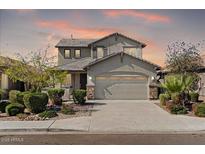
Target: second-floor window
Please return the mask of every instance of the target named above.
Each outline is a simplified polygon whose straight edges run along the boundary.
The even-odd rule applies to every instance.
[[[75,49],[75,58],[80,58],[81,56],[81,50],[79,49]]]
[[[97,58],[102,58],[104,55],[104,48],[102,47],[97,47]]]
[[[65,49],[64,52],[65,58],[71,58],[71,50],[69,49]]]
[[[124,47],[124,52],[135,57],[136,57],[136,52],[137,52],[135,47]]]

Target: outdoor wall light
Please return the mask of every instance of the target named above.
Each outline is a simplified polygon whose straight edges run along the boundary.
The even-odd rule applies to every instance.
[[[154,80],[156,78],[152,76],[151,79],[152,80]]]

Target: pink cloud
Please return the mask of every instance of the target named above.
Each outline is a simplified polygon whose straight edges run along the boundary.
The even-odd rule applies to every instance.
[[[147,13],[142,11],[132,10],[107,10],[103,11],[104,15],[108,16],[109,17],[113,17],[128,16],[136,18],[140,18],[145,20],[149,22],[157,22],[168,23],[172,20],[167,16],[157,14],[149,13]]]
[[[67,21],[61,20],[37,20],[35,24],[41,28],[47,28],[52,29],[65,33],[71,32],[71,33],[81,37],[94,37],[94,38],[103,36],[114,32],[118,30],[119,29],[111,28],[103,28],[95,27],[91,28],[87,27],[82,27],[76,26]]]

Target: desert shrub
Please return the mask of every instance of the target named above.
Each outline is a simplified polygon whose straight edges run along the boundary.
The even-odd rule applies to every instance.
[[[22,104],[16,103],[12,103],[8,105],[7,104],[5,111],[6,109],[6,113],[10,116],[14,116],[20,113],[23,113],[24,109],[24,106]]]
[[[64,104],[61,110],[61,113],[68,115],[76,114],[75,113],[75,112],[72,107],[66,106]]]
[[[195,115],[199,116],[200,117],[205,117],[205,103],[201,103],[197,105],[195,111]]]
[[[181,98],[180,93],[172,93],[171,96],[171,100],[173,100],[175,104],[179,104],[181,100]]]
[[[5,100],[6,101],[3,100],[1,101],[0,102],[0,112],[5,113],[5,110],[6,106],[10,104],[10,102]]]
[[[58,115],[55,110],[45,110],[45,111],[38,114],[39,117],[44,118],[50,118],[58,116]]]
[[[53,103],[53,104],[58,105],[62,105],[62,97],[64,94],[65,90],[63,89],[51,88],[53,89],[49,89],[48,92],[49,97]]]
[[[17,95],[16,99],[17,103],[19,103],[23,105],[24,105],[24,99],[23,101],[24,95],[31,93],[28,91],[26,91],[24,92],[17,93]]]
[[[189,94],[192,102],[198,102],[199,94],[195,92],[192,92]]]
[[[170,98],[171,97],[167,94],[160,94],[159,96],[160,100],[160,104],[161,106],[165,106],[166,104],[166,100],[167,102]]]
[[[183,107],[185,106],[179,105],[174,105],[173,107],[172,105],[170,112],[173,114],[187,114],[188,112],[187,113],[187,108]]]
[[[18,103],[17,100],[17,94],[22,93],[20,91],[16,90],[11,90],[9,93],[9,99],[11,103]]]
[[[29,111],[33,113],[38,113],[42,112],[46,110],[46,106],[48,103],[48,95],[44,93],[27,93],[29,94],[25,94],[23,100],[24,100],[24,104]]]
[[[73,94],[74,103],[84,104],[86,100],[85,98],[86,96],[86,90],[80,89],[76,90],[75,91],[74,89]]]

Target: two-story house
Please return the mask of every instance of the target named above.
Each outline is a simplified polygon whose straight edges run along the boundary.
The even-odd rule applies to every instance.
[[[161,68],[157,65],[142,59],[143,54],[142,49],[147,46],[145,44],[121,34],[117,33],[112,34],[99,39],[62,39],[56,46],[58,49],[58,70],[67,70],[71,75],[71,82],[73,89],[87,89],[87,94],[88,98],[93,99],[148,99],[150,91],[149,87],[150,83],[154,80],[157,74],[156,70]]]

